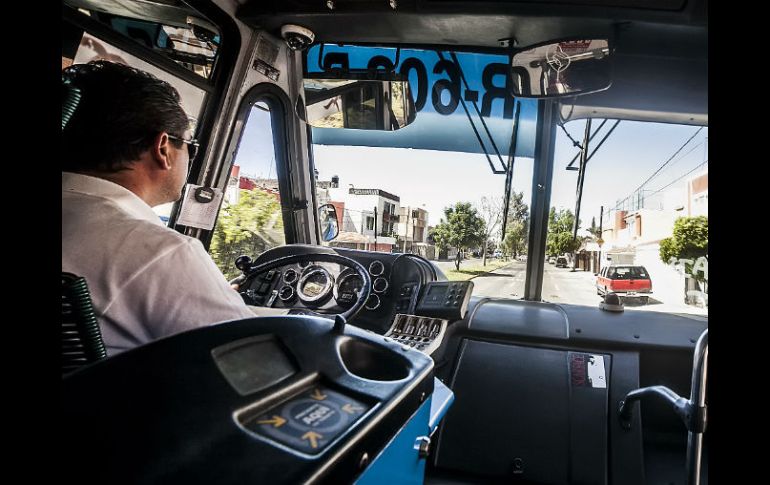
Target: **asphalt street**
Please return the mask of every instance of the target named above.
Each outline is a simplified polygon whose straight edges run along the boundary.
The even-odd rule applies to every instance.
[[[596,277],[590,272],[574,271],[570,268],[557,268],[553,265],[546,262],[543,283],[542,300],[554,303],[565,303],[592,306],[598,306],[602,299],[597,293],[595,285]],[[526,274],[526,262],[515,261],[490,273],[473,278],[474,287],[473,296],[481,296],[518,299],[523,298]],[[643,304],[635,299],[625,300],[625,310],[642,311],[656,311],[672,313],[681,313],[697,315],[708,315],[707,308],[701,308],[674,301],[660,301],[654,293],[647,305]],[[475,259],[463,262],[463,265],[476,263]],[[446,262],[447,268],[451,262]]]

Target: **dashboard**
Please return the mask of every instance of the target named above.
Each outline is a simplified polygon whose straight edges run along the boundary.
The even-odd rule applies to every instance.
[[[363,282],[355,269],[342,264],[317,261],[312,256],[323,253],[336,254],[352,259],[361,264],[368,272],[372,282],[372,290],[363,308],[351,323],[367,330],[385,334],[393,323],[397,314],[414,314],[421,289],[427,284],[438,279],[435,268],[426,260],[411,254],[395,254],[305,245],[286,245],[268,251],[260,255],[253,263],[253,267],[285,256],[300,256],[299,262],[285,265],[248,278],[241,286],[241,294],[247,304],[275,308],[293,309],[293,313],[302,313],[304,309],[309,313],[334,315],[346,311],[358,301]]]

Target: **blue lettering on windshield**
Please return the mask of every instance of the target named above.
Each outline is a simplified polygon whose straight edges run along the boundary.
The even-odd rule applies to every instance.
[[[383,68],[396,70],[408,77],[418,116],[413,123],[397,131],[385,131],[320,128],[312,128],[313,142],[317,144],[395,147],[476,153],[484,153],[467,117],[470,116],[487,150],[494,160],[493,145],[497,147],[503,159],[507,159],[512,137],[515,102],[520,101],[519,128],[515,156],[533,157],[537,112],[537,100],[516,99],[511,95],[508,56],[492,54],[436,52],[427,50],[401,49],[398,65],[394,66],[397,50],[390,48],[324,45],[323,58],[319,59],[320,45],[315,45],[307,52],[306,67],[308,73],[320,73],[333,68],[352,69]],[[479,113],[489,130],[489,136],[480,121]]]

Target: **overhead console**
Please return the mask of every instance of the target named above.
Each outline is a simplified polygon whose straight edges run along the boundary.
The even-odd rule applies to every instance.
[[[124,483],[348,483],[365,478],[370,469],[377,469],[377,477],[399,481],[388,473],[405,473],[421,481],[426,459],[414,443],[429,436],[451,400],[451,393],[433,378],[433,361],[423,353],[350,325],[342,327],[324,318],[301,316],[257,318],[210,326],[163,339],[126,352],[71,374],[62,381],[64,453],[71,462],[88,460],[91,472]],[[443,397],[434,400],[434,387]]]

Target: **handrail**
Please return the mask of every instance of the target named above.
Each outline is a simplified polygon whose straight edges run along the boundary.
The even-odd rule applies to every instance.
[[[640,401],[643,396],[655,395],[663,398],[673,406],[675,412],[683,421],[688,431],[688,439],[686,460],[687,480],[688,485],[699,485],[702,454],[702,442],[707,423],[706,388],[708,356],[708,328],[699,336],[694,353],[690,400],[686,399],[665,386],[652,386],[629,391],[624,399],[620,401],[618,411],[621,424],[625,429],[630,429],[634,402]]]

